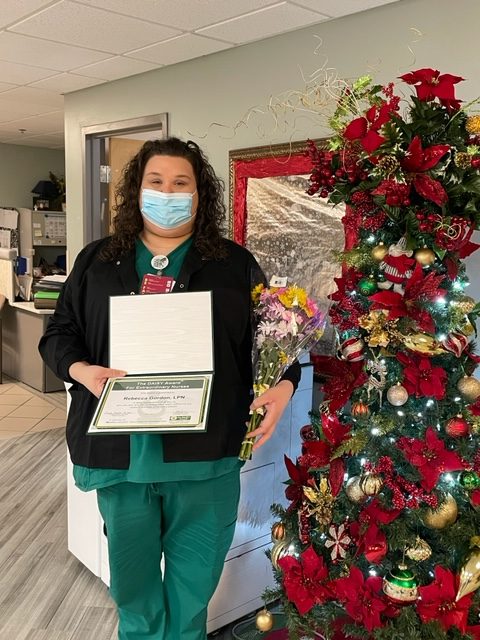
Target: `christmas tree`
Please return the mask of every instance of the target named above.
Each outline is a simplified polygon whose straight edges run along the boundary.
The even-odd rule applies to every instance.
[[[315,366],[325,379],[321,409],[302,430],[302,455],[294,462],[286,458],[288,507],[273,506],[278,520],[273,527],[271,558],[279,589],[268,594],[283,600],[290,638],[389,640],[480,640],[480,564],[480,383],[472,374],[480,359],[474,353],[475,322],[480,308],[464,291],[468,284],[464,261],[478,246],[470,240],[480,223],[480,117],[455,97],[456,86],[463,78],[424,68],[401,77],[416,93],[401,101],[393,84],[378,86],[367,76],[343,89],[330,124],[334,133],[325,149],[310,145],[313,167],[310,194],[344,206],[345,250],[329,316],[338,336],[338,358],[318,357]]]

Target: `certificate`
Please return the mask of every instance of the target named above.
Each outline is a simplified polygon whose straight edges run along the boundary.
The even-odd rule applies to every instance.
[[[211,387],[212,373],[202,375],[136,376],[109,379],[101,395],[95,414],[88,431],[89,434],[112,433],[151,433],[194,432],[205,430],[206,416]]]
[[[212,292],[186,292],[181,293],[117,296],[110,297],[109,347],[110,367],[127,371],[126,377],[108,379],[100,398],[87,434],[200,432],[205,431],[206,427],[213,375]]]

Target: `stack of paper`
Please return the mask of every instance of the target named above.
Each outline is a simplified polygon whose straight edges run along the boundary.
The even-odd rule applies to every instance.
[[[59,295],[67,276],[61,275],[53,275],[44,277],[33,285],[34,297],[34,307],[40,309],[55,309]]]

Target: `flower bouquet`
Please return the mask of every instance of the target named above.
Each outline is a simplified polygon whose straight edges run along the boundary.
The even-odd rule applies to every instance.
[[[322,337],[325,320],[324,315],[307,295],[305,290],[294,285],[286,287],[266,287],[261,283],[252,290],[252,298],[257,326],[254,347],[254,381],[253,388],[255,398],[279,382],[284,372],[302,352],[310,349]],[[247,429],[247,434],[241,448],[239,459],[250,460],[254,441],[247,435],[258,427],[264,416],[263,407],[253,411]]]

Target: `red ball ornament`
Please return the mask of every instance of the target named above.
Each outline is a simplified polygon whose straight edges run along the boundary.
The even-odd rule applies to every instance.
[[[461,416],[459,415],[450,419],[445,426],[445,430],[448,435],[452,437],[462,437],[468,435],[469,431],[469,423]]]
[[[370,410],[368,405],[362,402],[353,402],[351,408],[351,412],[352,416],[357,417],[366,417],[370,414]]]
[[[308,424],[301,427],[300,431],[300,435],[302,439],[304,442],[316,440],[317,438],[313,426],[310,424]]]
[[[473,157],[471,161],[471,166],[476,169],[480,168],[480,157]]]

